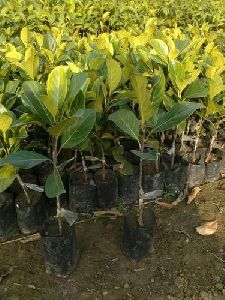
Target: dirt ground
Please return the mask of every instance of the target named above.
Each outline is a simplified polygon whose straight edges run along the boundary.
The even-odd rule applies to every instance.
[[[147,258],[139,262],[132,261],[124,256],[121,250],[120,232],[122,219],[110,220],[111,219],[99,220],[95,223],[91,221],[77,225],[77,231],[81,254],[80,260],[77,268],[69,278],[65,279],[55,278],[46,274],[44,266],[40,243],[39,241],[23,244],[18,242],[13,244],[0,246],[0,300],[54,300],[113,299],[117,300],[124,299],[158,300],[171,299],[191,299],[216,300],[225,299],[225,183],[217,182],[217,183],[205,185],[195,201],[190,205],[183,203],[172,209],[164,209],[154,206],[156,214],[161,224],[158,228],[156,234],[153,253]],[[213,236],[200,236],[195,229],[201,222],[218,218],[218,230]]]

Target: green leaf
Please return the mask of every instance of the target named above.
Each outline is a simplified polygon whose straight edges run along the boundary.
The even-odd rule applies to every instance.
[[[63,134],[64,131],[71,125],[75,122],[76,118],[77,117],[70,117],[72,118],[68,118],[60,122],[54,126],[49,128],[48,133],[49,131],[49,134],[55,137],[58,137]]]
[[[76,96],[72,104],[70,109],[70,113],[71,115],[75,114],[78,110],[86,108],[85,107],[85,100],[84,95],[82,91],[79,91],[79,92]]]
[[[41,119],[44,123],[51,124],[55,121],[54,120],[52,116],[46,107],[40,99],[40,97],[43,93],[43,90],[41,86],[38,82],[34,81],[27,81],[23,83],[22,88],[22,101],[24,105],[28,110],[40,120]]]
[[[56,66],[49,75],[48,77],[47,86],[47,93],[50,98],[57,108],[60,110],[64,103],[64,101],[67,95],[67,77],[66,75],[68,67],[62,66]]]
[[[132,153],[144,160],[156,160],[157,158],[157,151],[158,150],[154,149],[149,152],[144,152],[137,150],[131,150]]]
[[[30,32],[28,27],[23,27],[20,34],[20,38],[21,40],[25,46],[25,48],[28,44],[30,39]]]
[[[183,101],[183,102],[176,103],[168,112],[161,116],[159,118],[154,126],[153,125],[152,131],[155,132],[162,132],[166,130],[170,129],[176,126],[184,120],[196,110],[204,107],[203,105],[199,103],[187,102]]]
[[[150,100],[150,93],[148,89],[147,88],[148,82],[147,78],[142,75],[133,75],[131,78],[131,83],[136,95],[136,101],[139,105],[139,110],[141,118],[142,125],[147,121],[148,121],[151,116],[153,112],[153,111]]]
[[[153,47],[154,51],[153,55],[154,54],[157,55],[166,65],[168,62],[168,58],[169,50],[167,44],[163,41],[159,39],[153,39],[149,42],[152,47]]]
[[[183,96],[183,98],[198,98],[207,97],[208,93],[207,81],[203,79],[196,79],[195,81],[188,85],[184,91]]]
[[[27,169],[29,169],[48,160],[48,158],[38,153],[32,151],[20,150],[22,151],[13,152],[1,159],[0,160],[0,167],[9,164],[14,166],[18,168]]]
[[[78,112],[81,117],[76,120],[73,125],[66,129],[62,136],[61,147],[62,148],[73,148],[82,142],[88,135],[92,129],[93,125],[95,124],[96,118],[96,112],[92,109],[85,109],[83,110],[78,111]]]
[[[66,192],[64,188],[62,180],[57,167],[55,165],[54,168],[52,172],[48,177],[45,184],[45,192],[48,198],[54,198]]]
[[[151,95],[151,100],[153,104],[153,105],[158,107],[162,101],[165,94],[165,87],[166,83],[165,76],[162,69],[160,67],[159,72],[159,73],[155,78],[155,80],[153,84],[153,89]]]
[[[123,175],[132,175],[133,173],[133,166],[130,162],[125,159],[123,155],[124,151],[123,147],[121,146],[119,147],[117,147],[113,148],[112,153],[114,158],[117,162],[121,163],[121,166],[119,172]]]
[[[2,131],[4,133],[9,129],[11,125],[13,120],[12,121],[12,116],[7,113],[1,113],[0,116],[0,132]]]
[[[107,70],[108,70],[107,79],[109,90],[110,96],[117,87],[121,80],[121,77],[122,73],[121,68],[119,62],[118,62],[111,58],[110,58],[106,60]]]
[[[10,165],[6,165],[0,168],[0,193],[4,191],[12,184],[16,177],[16,170],[14,166]]]
[[[38,56],[36,51],[34,47],[32,46],[30,46],[25,52],[24,62],[23,62],[22,66],[24,70],[31,79],[35,79],[38,73],[39,61],[39,56]]]
[[[90,81],[89,77],[88,79],[88,74],[84,72],[80,72],[78,73],[74,73],[71,78],[70,83],[70,84],[66,101],[72,104],[79,92],[81,91],[84,93],[85,93]]]
[[[133,112],[129,110],[125,109],[120,109],[113,113],[109,116],[109,120],[113,121],[120,129],[122,131],[129,135],[132,138],[136,140],[140,139],[139,138],[139,120],[138,120]]]

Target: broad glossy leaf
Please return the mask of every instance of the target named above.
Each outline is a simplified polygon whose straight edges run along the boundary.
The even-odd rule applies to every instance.
[[[144,160],[156,160],[157,158],[157,151],[158,150],[154,149],[149,152],[144,152],[137,150],[131,150],[132,153]]]
[[[142,75],[133,75],[131,78],[131,83],[136,95],[136,102],[138,103],[139,107],[139,111],[141,119],[142,125],[147,121],[148,121],[151,116],[153,112],[153,108],[151,104],[150,97],[150,93],[148,89],[147,88],[148,83],[147,78]]]
[[[40,99],[40,97],[43,93],[43,90],[41,86],[38,82],[34,81],[27,81],[23,83],[22,88],[22,101],[24,105],[34,116],[40,120],[41,119],[44,123],[51,124],[54,122],[53,116],[52,116],[47,108],[44,104]]]
[[[167,44],[163,41],[159,39],[151,39],[149,43],[153,48],[155,53],[153,53],[159,57],[166,65],[168,62],[168,56],[169,50]]]
[[[217,74],[216,73],[213,79],[208,79],[209,96],[210,99],[214,99],[214,97],[223,91],[225,91],[225,85],[223,84],[223,80],[221,76]]]
[[[34,47],[32,46],[30,46],[25,52],[25,56],[23,64],[22,63],[24,71],[26,72],[31,79],[35,79],[37,75],[38,71],[39,63],[39,57]]]
[[[109,116],[109,120],[113,121],[119,128],[119,129],[127,134],[132,138],[136,140],[140,139],[139,138],[139,120],[138,120],[133,112],[129,110],[125,109],[120,109],[113,113]]]
[[[186,102],[182,102],[176,103],[168,112],[161,116],[159,118],[156,123],[152,129],[153,132],[162,132],[166,130],[170,129],[176,126],[184,120],[189,116],[196,110],[204,107],[201,103]]]
[[[187,86],[188,87],[184,90],[183,97],[184,98],[198,98],[207,97],[208,93],[207,81],[203,79],[198,79],[196,80]]]
[[[67,77],[66,75],[68,67],[62,66],[56,66],[49,75],[48,77],[47,86],[47,93],[50,98],[54,103],[57,107],[59,111],[60,110],[64,103],[64,101],[67,95]]]
[[[13,120],[11,115],[6,112],[7,113],[0,113],[0,132],[2,131],[4,133],[9,129],[11,125]]]
[[[30,32],[28,27],[23,27],[20,34],[20,38],[25,46],[26,47],[28,46],[30,38]]]
[[[165,87],[166,83],[165,76],[162,69],[160,67],[159,72],[159,74],[153,79],[155,79],[153,85],[153,89],[151,95],[151,100],[154,106],[159,106],[162,101],[165,94]]]
[[[66,192],[64,188],[62,180],[57,167],[55,165],[54,168],[52,172],[48,177],[45,184],[45,192],[48,198],[54,198]]]
[[[49,50],[53,53],[56,51],[57,44],[55,39],[53,35],[50,33],[46,33],[43,38],[43,48],[45,48]]]
[[[55,136],[53,137],[58,137],[63,134],[64,131],[71,125],[75,122],[76,118],[77,117],[70,117],[72,118],[68,118],[60,122],[52,127],[50,127],[48,131],[50,135]]]
[[[0,160],[0,167],[9,164],[18,168],[27,169],[29,169],[48,160],[48,158],[38,153],[32,151],[20,150],[22,151],[13,152],[1,159]]]
[[[113,147],[112,153],[115,160],[121,164],[121,166],[119,170],[122,175],[132,175],[133,173],[133,165],[128,161],[127,161],[123,155],[124,151],[123,147],[115,147],[114,149]]]
[[[86,108],[85,107],[85,100],[83,92],[80,91],[75,98],[71,106],[70,111],[70,115],[72,115],[78,111],[78,110]]]
[[[74,73],[71,78],[70,83],[69,89],[68,91],[67,100],[65,100],[69,103],[72,103],[75,99],[75,98],[81,90],[84,94],[85,93],[87,88],[90,81],[89,77],[88,79],[88,74],[84,72],[80,72],[78,73]]]
[[[62,136],[61,147],[62,148],[73,148],[82,142],[88,135],[92,129],[95,123],[96,119],[96,113],[94,110],[90,109],[86,109],[78,111],[80,116],[74,123],[73,125],[66,129]]]
[[[12,184],[16,177],[16,170],[14,166],[10,165],[6,165],[0,168],[0,193],[4,191]]]
[[[106,60],[107,69],[108,73],[107,75],[107,79],[109,90],[110,96],[113,92],[117,87],[121,80],[122,73],[120,65],[120,63],[111,58],[110,58]]]

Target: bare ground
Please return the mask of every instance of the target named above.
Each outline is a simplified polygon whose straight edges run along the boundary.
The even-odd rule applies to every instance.
[[[0,246],[0,300],[54,300],[113,299],[117,300],[124,299],[158,300],[171,299],[186,299],[221,300],[225,298],[225,184],[217,183],[205,185],[195,201],[190,205],[183,203],[172,209],[164,209],[154,206],[160,225],[157,230],[155,240],[153,253],[147,258],[139,262],[132,261],[124,256],[121,250],[121,225],[122,219],[110,220],[99,220],[96,224],[91,221],[76,225],[81,254],[80,260],[76,270],[68,279],[55,278],[46,274],[43,261],[40,242],[31,242],[26,244],[16,243]],[[218,218],[218,231],[212,236],[201,236],[197,234],[195,228],[204,221],[211,220]]]

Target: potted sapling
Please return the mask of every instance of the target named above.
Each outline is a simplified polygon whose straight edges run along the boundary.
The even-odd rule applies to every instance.
[[[110,169],[106,168],[106,163],[105,152],[104,147],[101,140],[99,138],[98,140],[98,144],[100,147],[102,156],[101,160],[102,166],[102,168],[95,172],[95,174],[94,178],[96,183],[97,191],[97,203],[98,207],[104,209],[111,208],[115,207],[118,195],[118,178],[117,173]]]
[[[79,147],[80,151],[76,150],[75,153],[76,153],[79,152],[80,154],[82,169],[81,171],[75,171],[69,173],[69,208],[73,211],[80,213],[84,213],[88,214],[93,212],[97,205],[96,186],[93,179],[93,175],[88,171],[84,150],[89,150],[89,139],[87,138]],[[77,154],[75,154],[76,158]]]
[[[193,112],[195,110],[201,106],[195,103],[181,102],[174,105],[169,111],[164,114],[159,116],[157,121],[152,128],[149,128],[151,125],[150,121],[154,111],[154,106],[146,92],[143,88],[147,86],[146,79],[142,76],[136,74],[133,86],[136,84],[136,88],[140,91],[138,98],[140,121],[133,112],[127,109],[120,109],[110,115],[109,119],[114,122],[117,127],[124,132],[137,141],[140,149],[131,151],[140,158],[139,187],[139,205],[137,211],[135,208],[127,213],[124,219],[122,243],[124,252],[128,257],[139,260],[148,255],[153,244],[153,240],[155,224],[156,219],[154,213],[150,208],[144,209],[144,200],[145,196],[142,185],[143,160],[157,160],[157,152],[156,150],[145,152],[145,146],[147,134],[151,133],[162,132],[177,125]],[[143,86],[139,90],[138,86]]]
[[[0,114],[1,127],[0,130],[0,137],[3,155],[4,156],[0,161],[1,185],[0,191],[1,193],[11,186],[16,178],[21,189],[21,191],[17,196],[15,202],[18,226],[21,232],[25,234],[30,234],[39,231],[46,218],[46,213],[45,202],[42,189],[35,183],[24,182],[18,173],[20,169],[28,170],[41,163],[49,159],[42,155],[32,151],[19,150],[22,138],[26,137],[26,131],[25,129],[26,125],[21,120],[17,120],[14,114],[6,110],[6,111]],[[0,218],[3,223],[6,216],[7,220],[4,226],[10,221],[9,211],[12,216],[11,225],[9,228],[16,222],[14,203],[12,194],[8,193],[6,196],[6,200],[9,206],[8,214],[6,213],[7,209],[5,205],[2,203],[1,204],[5,211],[3,216]],[[4,197],[4,194],[2,194],[1,200],[3,201]]]
[[[45,88],[35,81],[25,82],[23,85],[23,103],[30,112],[35,120],[36,118],[43,128],[48,132],[52,142],[51,153],[51,158],[53,165],[53,171],[48,177],[45,184],[45,192],[48,198],[56,198],[57,208],[56,216],[48,220],[44,225],[41,232],[41,240],[44,253],[46,272],[61,277],[65,277],[69,275],[77,265],[79,254],[76,236],[75,226],[76,214],[61,207],[61,195],[66,193],[60,174],[59,155],[63,149],[73,149],[85,139],[91,130],[95,122],[95,110],[82,108],[76,96],[87,86],[89,81],[85,73],[76,73],[72,74],[66,66],[58,66],[53,69],[49,75]]]
[[[138,200],[139,196],[139,169],[137,165],[133,166],[131,162],[130,162],[125,158],[123,146],[117,146],[112,149],[112,153],[115,160],[120,164],[119,166],[118,187],[118,194],[121,199],[126,206],[131,206]]]

